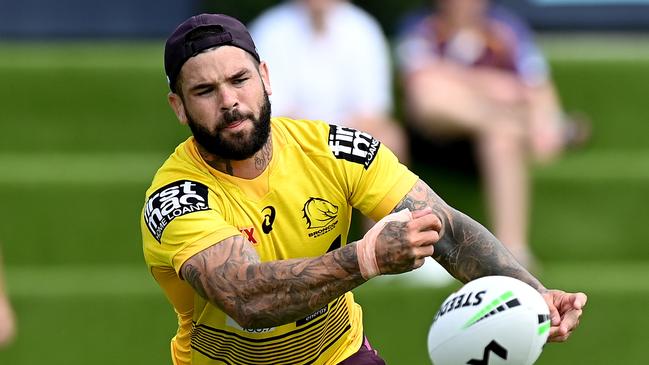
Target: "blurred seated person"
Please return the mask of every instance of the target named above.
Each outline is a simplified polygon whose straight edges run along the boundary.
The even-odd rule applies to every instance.
[[[393,100],[392,77],[390,54],[386,39],[377,21],[360,8],[344,0],[290,0],[269,8],[251,23],[250,29],[258,49],[272,70],[271,77],[274,92],[271,98],[273,116],[286,116],[295,118],[323,120],[367,132],[384,143],[395,153],[402,163],[408,164],[407,149],[404,130],[391,118]]]
[[[15,321],[14,314],[5,289],[2,262],[2,254],[0,250],[0,350],[10,344],[15,334]]]
[[[570,144],[584,138],[585,129],[575,127],[582,126],[565,117],[550,78],[546,61],[534,42],[532,32],[523,21],[505,9],[491,4],[488,0],[439,0],[434,2],[435,11],[428,11],[406,18],[397,46],[397,53],[404,91],[409,125],[415,135],[438,145],[468,142],[475,156],[474,160],[480,173],[487,202],[487,211],[494,233],[524,266],[530,269],[534,266],[534,258],[528,245],[528,227],[530,198],[529,173],[530,162],[548,162],[554,159]],[[440,155],[425,154],[437,160],[454,160],[452,154]]]

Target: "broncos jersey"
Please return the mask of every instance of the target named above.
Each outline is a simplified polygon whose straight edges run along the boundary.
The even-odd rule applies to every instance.
[[[350,292],[332,300],[329,304],[292,323],[270,328],[243,328],[225,313],[196,294],[178,274],[183,263],[195,254],[229,237],[241,235],[255,248],[262,262],[319,256],[347,244],[353,206],[376,221],[387,215],[415,184],[417,177],[401,164],[389,150],[367,133],[315,121],[273,118],[271,122],[272,158],[264,172],[254,179],[244,179],[224,174],[207,165],[198,152],[195,140],[191,138],[180,144],[157,172],[147,193],[141,219],[144,256],[150,271],[173,305],[178,318],[179,327],[171,345],[173,364],[336,364],[355,353],[360,348],[363,337],[361,309]]]

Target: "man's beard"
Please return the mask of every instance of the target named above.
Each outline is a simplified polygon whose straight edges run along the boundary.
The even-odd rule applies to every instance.
[[[260,107],[259,117],[255,117],[253,113],[241,113],[238,109],[234,109],[225,113],[220,121],[216,130],[212,132],[199,123],[187,111],[188,124],[197,142],[207,151],[221,158],[229,160],[244,160],[251,157],[262,148],[268,139],[270,132],[270,126],[271,106],[268,93],[264,90],[264,97]],[[243,119],[250,119],[253,123],[254,129],[249,135],[243,131],[239,131],[224,138],[221,132],[225,128],[231,123],[238,121]]]

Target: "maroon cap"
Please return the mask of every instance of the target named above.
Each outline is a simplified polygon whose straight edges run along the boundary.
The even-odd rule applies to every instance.
[[[250,53],[256,60],[260,61],[255,45],[245,25],[238,20],[229,16],[221,14],[201,14],[189,18],[177,27],[167,40],[165,47],[164,62],[165,70],[171,91],[175,92],[175,83],[182,67],[187,60],[206,49],[222,45],[231,45],[242,49]],[[197,36],[195,30],[204,28],[207,32]]]

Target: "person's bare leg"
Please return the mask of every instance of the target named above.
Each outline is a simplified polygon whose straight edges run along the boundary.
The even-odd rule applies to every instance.
[[[532,266],[532,257],[528,248],[529,200],[528,152],[529,148],[530,116],[529,99],[524,87],[514,76],[501,71],[486,69],[463,69],[452,65],[442,64],[412,76],[406,86],[410,110],[414,117],[412,122],[424,135],[440,137],[445,134],[464,134],[473,137],[476,144],[477,160],[481,170],[489,218],[494,232],[525,266]]]
[[[2,257],[2,253],[0,250],[0,349],[9,345],[14,337],[16,331],[15,318],[14,313],[6,293],[3,270]]]
[[[529,176],[526,145],[522,135],[509,131],[505,128],[495,128],[489,132],[477,137],[477,157],[483,178],[483,184],[489,217],[495,234],[524,266],[529,268],[533,264],[528,243],[528,232],[530,199]]]

